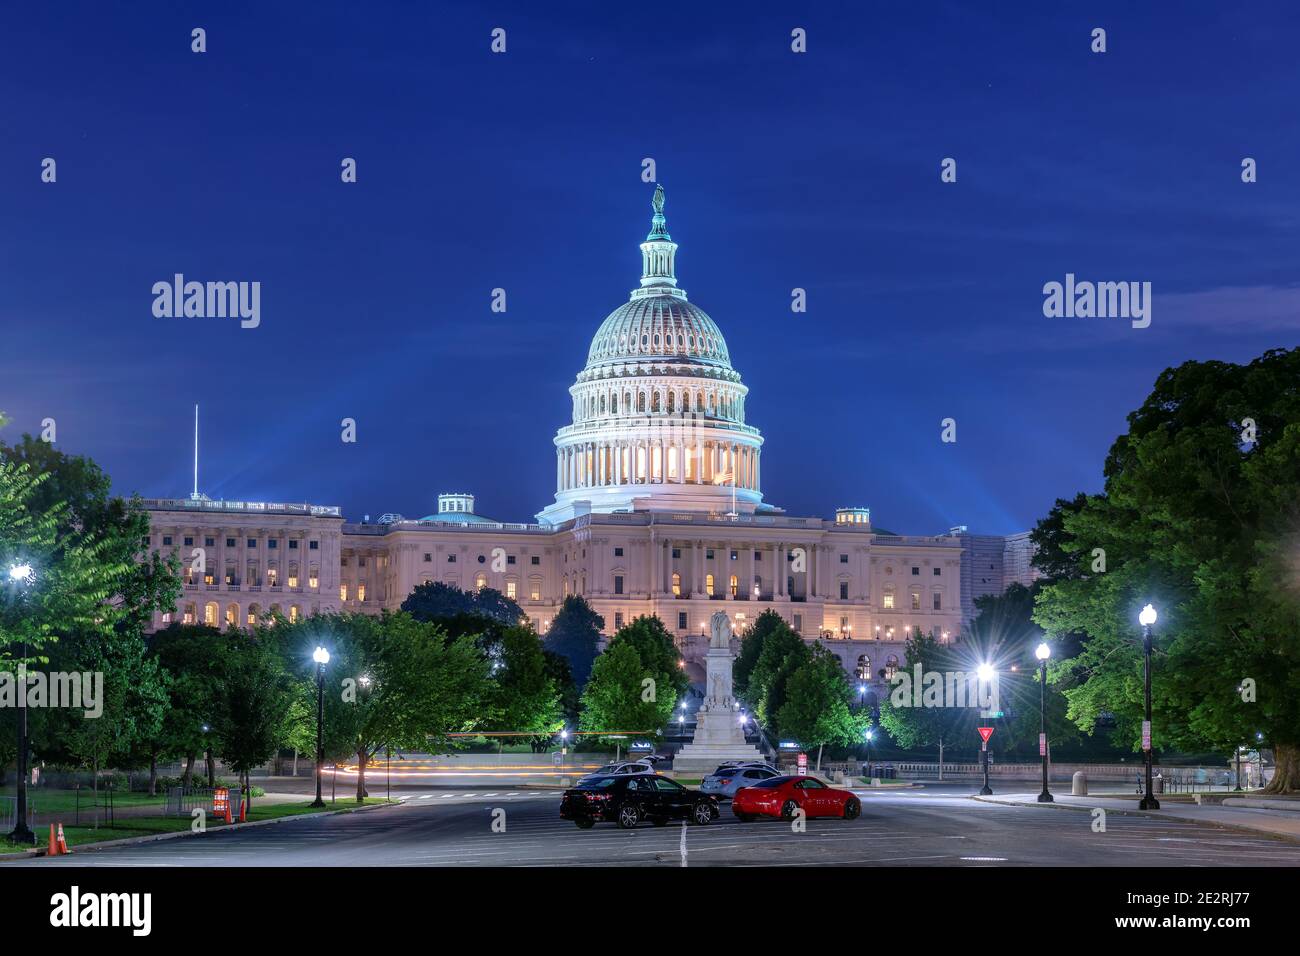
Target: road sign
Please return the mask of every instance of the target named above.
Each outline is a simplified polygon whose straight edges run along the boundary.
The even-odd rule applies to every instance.
[[[1142,726],[1142,751],[1151,751],[1151,721],[1143,721]]]
[[[1039,750],[1040,756],[1046,756],[1047,750],[1047,742],[1046,735],[1040,732],[1039,739]]]
[[[982,726],[977,728],[983,742],[986,744],[992,735],[995,728]]]
[[[807,775],[807,754],[803,752],[798,753],[797,761],[798,775]]]
[[[557,766],[561,765],[562,761],[562,753],[557,751],[552,754],[553,761],[553,765]]]

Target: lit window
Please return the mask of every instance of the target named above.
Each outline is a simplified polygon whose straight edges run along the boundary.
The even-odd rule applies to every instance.
[[[533,582],[530,586],[530,600],[535,601],[541,601],[541,587],[539,582]]]
[[[288,585],[291,589],[298,588],[299,584],[299,579],[296,570],[290,570],[287,581]]]
[[[710,573],[706,575],[706,591],[709,596],[713,596],[715,589],[715,582],[714,575]]]
[[[317,571],[313,569],[309,574],[308,584],[309,588],[314,589],[318,588],[319,582]]]
[[[894,609],[895,605],[894,600],[894,594],[891,592],[883,595],[883,609]]]
[[[487,577],[481,573],[475,576],[475,588],[481,590],[487,587]]]
[[[299,618],[299,609],[297,605],[290,605],[289,618],[290,623],[296,623]]]
[[[914,610],[919,610],[921,605],[921,598],[920,593],[915,591],[911,593],[911,608]]]
[[[215,603],[209,603],[205,605],[204,619],[204,623],[209,626],[213,626],[217,625],[218,607]]]
[[[729,581],[730,592],[733,598],[737,596],[738,592],[738,579],[736,575],[731,575]]]
[[[675,571],[672,575],[672,593],[676,596],[681,596],[681,574]]]
[[[507,581],[506,586],[506,597],[512,600],[516,598],[517,588],[516,582],[512,581]]]
[[[341,584],[339,591],[340,597],[340,601],[345,602],[348,600],[348,586],[345,584]]]
[[[358,585],[357,594],[357,600],[363,603],[366,599],[366,585],[362,583]]]
[[[267,573],[268,577],[268,582],[271,587],[274,587],[278,585],[278,568],[269,568]]]

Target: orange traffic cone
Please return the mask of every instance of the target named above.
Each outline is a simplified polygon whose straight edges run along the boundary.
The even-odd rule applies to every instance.
[[[57,826],[57,847],[60,855],[65,855],[70,853],[65,837],[63,827],[61,821]]]
[[[246,813],[247,801],[245,795],[241,795],[241,807],[239,817],[239,822],[246,822],[247,818]]]
[[[59,855],[59,851],[55,831],[55,827],[52,823],[49,827],[49,832],[47,856],[55,856]]]
[[[228,800],[225,809],[224,818],[224,822],[228,824],[233,823],[232,816]]]

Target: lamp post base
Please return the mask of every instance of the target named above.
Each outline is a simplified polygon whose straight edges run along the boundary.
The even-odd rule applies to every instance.
[[[1054,802],[1054,796],[1049,792],[1045,790],[1039,794],[1037,798],[1037,802],[1042,803],[1050,803]]]
[[[1160,809],[1159,801],[1153,796],[1144,796],[1139,803],[1139,809],[1144,810],[1156,810]]]
[[[11,842],[35,846],[36,842],[36,834],[24,826],[18,826],[8,834],[8,838]]]
[[[989,786],[985,785],[979,792],[979,795],[991,795],[994,793]]]

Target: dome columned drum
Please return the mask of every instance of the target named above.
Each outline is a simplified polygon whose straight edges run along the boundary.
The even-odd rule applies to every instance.
[[[588,512],[661,511],[747,514],[763,508],[761,489],[761,433],[745,423],[746,388],[731,365],[726,341],[716,323],[678,288],[675,275],[676,246],[665,229],[663,189],[656,185],[651,232],[641,246],[643,269],[640,287],[600,325],[592,341],[586,365],[571,388],[572,422],[556,434],[556,502],[537,515],[543,524],[559,524]]]

